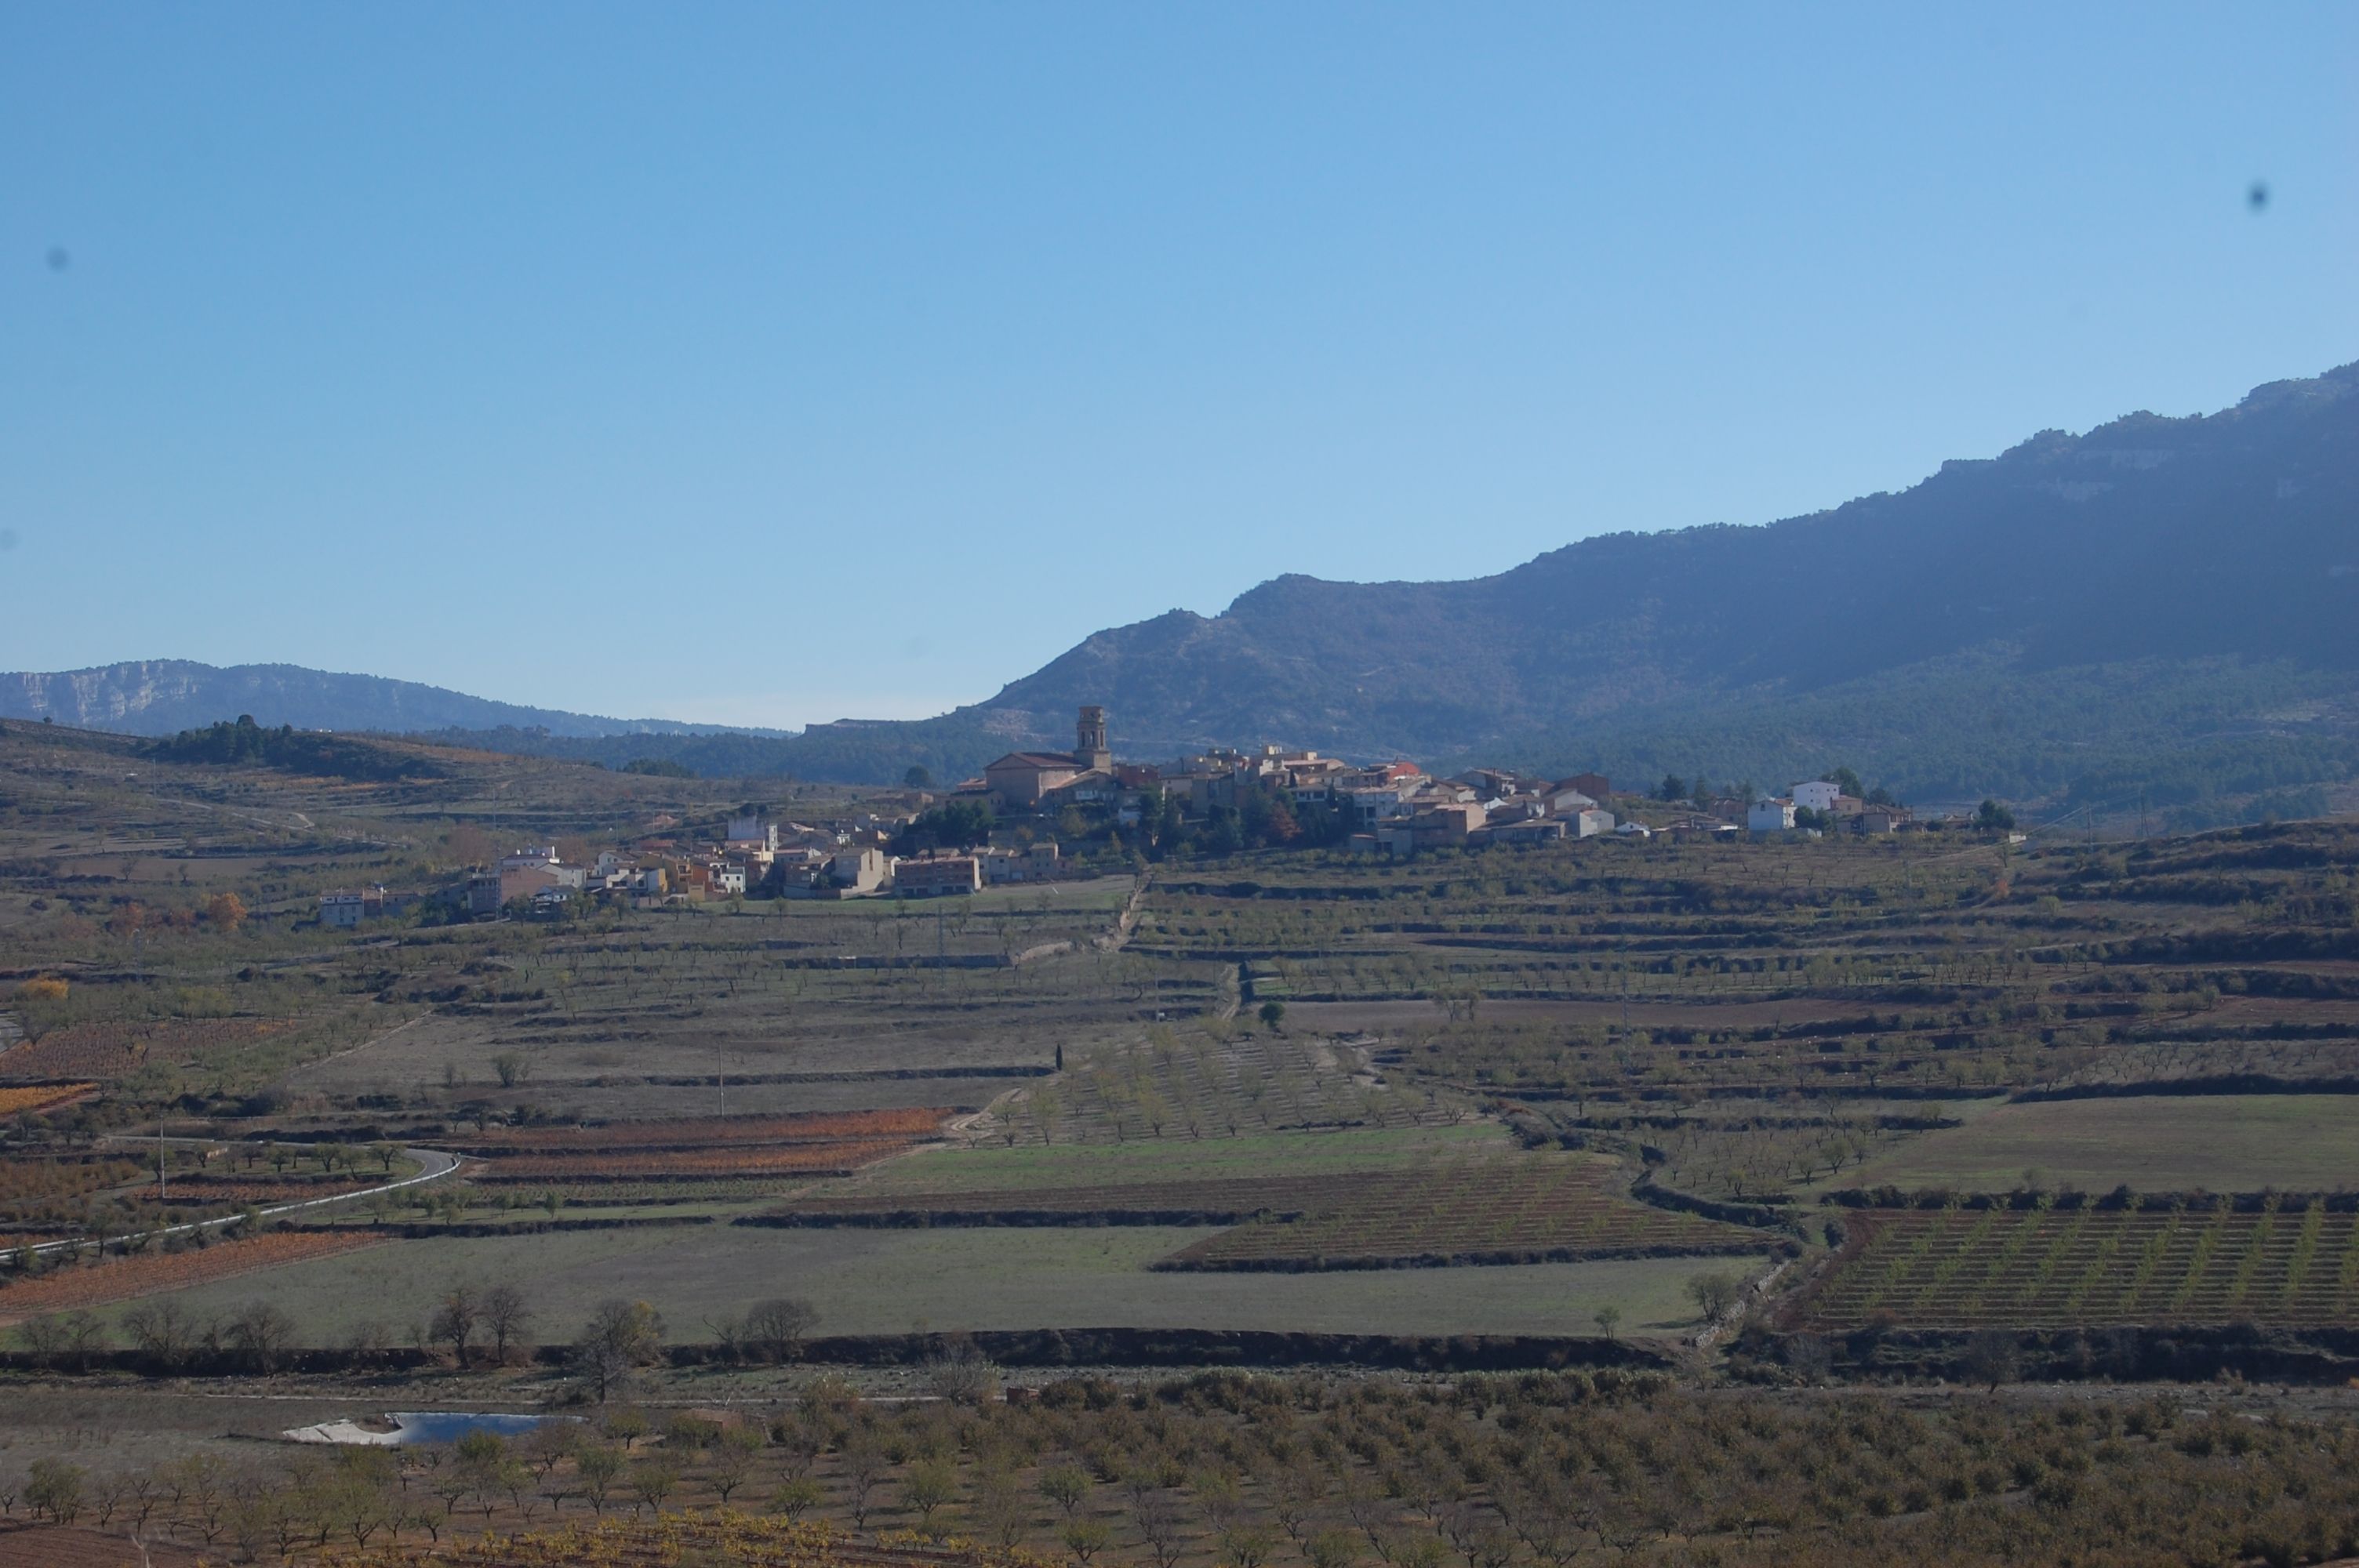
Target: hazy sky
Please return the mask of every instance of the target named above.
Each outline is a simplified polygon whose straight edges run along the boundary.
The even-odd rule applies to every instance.
[[[2039,428],[2224,406],[2255,384],[2359,359],[2359,5],[1676,6],[1266,5],[16,5],[0,14],[0,668],[62,668],[142,656],[300,663],[596,712],[762,723],[924,713],[984,697],[1097,628],[1184,607],[1206,613],[1281,571],[1354,579],[1474,577],[1597,532],[1767,520],[1915,481],[1947,457],[1988,455]]]

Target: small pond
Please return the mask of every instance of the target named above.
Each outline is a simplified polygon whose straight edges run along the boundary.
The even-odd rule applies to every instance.
[[[365,1422],[338,1421],[288,1431],[282,1435],[295,1442],[388,1446],[453,1443],[473,1432],[489,1432],[509,1438],[520,1437],[546,1422],[579,1421],[579,1417],[550,1415],[445,1411],[391,1412],[382,1419]]]

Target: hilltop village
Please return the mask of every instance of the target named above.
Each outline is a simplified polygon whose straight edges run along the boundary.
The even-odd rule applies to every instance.
[[[924,898],[1117,873],[1174,852],[1227,853],[1256,847],[1308,847],[1401,860],[1430,850],[1538,846],[1589,838],[1940,831],[1961,819],[1924,818],[1843,770],[1774,795],[1742,785],[1721,791],[1670,776],[1647,791],[1621,790],[1595,773],[1551,780],[1507,769],[1478,766],[1441,778],[1404,759],[1369,765],[1269,743],[1254,750],[1215,749],[1154,764],[1114,760],[1105,708],[1080,709],[1072,752],[1012,751],[945,792],[915,769],[905,786],[847,816],[805,823],[749,808],[707,837],[665,832],[569,861],[554,843],[518,848],[429,893],[342,889],[321,896],[321,923],[345,928],[425,904],[446,918],[564,917],[600,903],[623,902],[636,907],[734,899]]]

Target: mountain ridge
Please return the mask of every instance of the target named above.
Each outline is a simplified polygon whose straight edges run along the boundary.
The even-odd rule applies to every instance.
[[[745,733],[776,737],[788,733],[657,719],[621,719],[509,703],[417,682],[281,664],[217,666],[189,660],[131,660],[70,671],[0,673],[0,719],[53,719],[80,727],[146,735],[167,734],[248,712],[266,725],[292,724],[298,729],[419,732],[454,729],[543,728],[557,735]]]
[[[486,703],[511,717],[419,726],[420,703],[346,728],[413,728],[473,744],[609,762],[658,754],[705,772],[886,782],[918,765],[941,779],[965,775],[1002,750],[1068,744],[1073,710],[1085,702],[1110,708],[1119,752],[1144,759],[1265,739],[1360,758],[1400,755],[1445,765],[1477,759],[1635,776],[1717,769],[1715,778],[1807,776],[1841,761],[1917,792],[2048,795],[2093,806],[2100,793],[2159,794],[2195,812],[2314,806],[2359,773],[2359,363],[2268,384],[2213,415],[2128,414],[2080,435],[2041,430],[1990,458],[1951,459],[1914,486],[1765,524],[1593,535],[1482,579],[1347,582],[1288,573],[1247,589],[1213,617],[1180,610],[1097,632],[984,700],[929,719],[819,725],[788,737],[647,721],[618,733],[588,727],[617,722]]]

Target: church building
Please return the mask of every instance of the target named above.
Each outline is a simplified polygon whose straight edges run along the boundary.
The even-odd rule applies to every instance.
[[[988,792],[1010,806],[1027,809],[1038,806],[1046,796],[1084,780],[1089,774],[1113,775],[1105,708],[1093,705],[1081,708],[1076,729],[1076,750],[1071,753],[1013,752],[987,764],[983,775]]]

